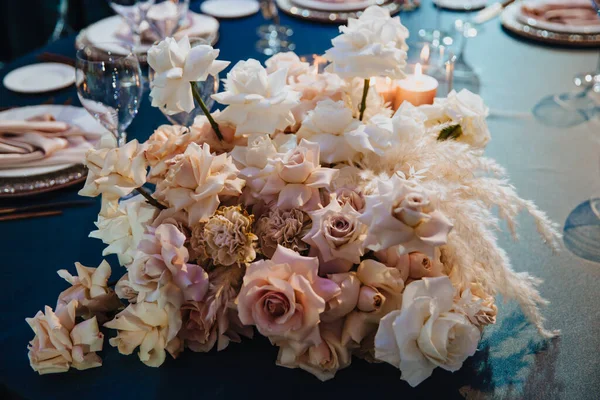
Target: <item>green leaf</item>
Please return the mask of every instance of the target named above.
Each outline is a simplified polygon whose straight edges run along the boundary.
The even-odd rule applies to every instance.
[[[454,124],[456,125],[451,125],[446,127],[441,130],[438,136],[437,140],[441,141],[446,140],[452,139],[456,139],[462,135],[462,129],[460,125],[458,124]]]

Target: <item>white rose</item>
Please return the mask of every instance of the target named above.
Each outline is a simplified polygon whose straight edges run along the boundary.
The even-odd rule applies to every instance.
[[[452,372],[460,369],[464,361],[475,353],[480,337],[480,331],[464,315],[452,312],[454,289],[447,276],[434,278],[424,278],[408,285],[404,291],[401,310],[392,311],[381,319],[375,339],[375,357],[399,368],[402,373],[402,379],[414,387],[430,376],[435,368],[439,367]]]
[[[274,134],[278,131],[283,131],[286,127],[293,125],[295,121],[291,111],[293,107],[298,105],[300,94],[286,85],[287,69],[281,69],[269,74],[257,60],[251,59],[238,62],[228,74],[225,80],[225,91],[212,96],[217,102],[229,106],[215,118],[220,123],[236,125],[236,136],[254,133]]]
[[[300,128],[297,133],[298,139],[304,139],[319,144],[322,161],[326,163],[334,163],[348,161],[353,161],[360,152],[350,145],[348,137],[349,133],[359,128],[361,124],[359,121],[353,118],[352,111],[341,101],[333,101],[328,99],[318,102],[315,110],[309,111]]]
[[[376,76],[384,76],[396,79],[401,79],[405,77],[403,70],[406,64],[407,50],[406,40],[408,36],[408,30],[401,24],[399,16],[392,18],[388,10],[375,6],[371,6],[365,10],[359,19],[350,18],[347,26],[340,27],[341,34],[332,40],[333,47],[325,52],[324,57],[333,63],[327,67],[328,72],[333,72],[346,79],[357,77],[366,79]]]
[[[111,254],[117,254],[120,264],[124,266],[131,263],[137,251],[138,244],[141,241],[147,225],[151,223],[155,217],[157,209],[146,203],[144,197],[140,195],[121,202],[116,210],[106,217],[99,215],[95,224],[98,229],[90,233],[89,237],[98,238],[108,245],[103,252],[103,256]]]
[[[220,52],[208,45],[200,45],[191,47],[189,37],[185,36],[178,41],[170,37],[151,47],[148,53],[148,63],[155,72],[150,95],[153,107],[164,107],[167,113],[174,114],[181,112],[191,112],[194,108],[194,101],[190,82],[205,81],[209,75],[215,76],[230,64],[228,62],[216,60]]]
[[[287,80],[290,84],[296,81],[299,76],[309,73],[310,68],[310,64],[301,60],[294,52],[284,52],[276,54],[265,61],[266,69],[267,73],[273,73],[282,69],[287,69]]]
[[[398,144],[398,139],[393,128],[392,120],[386,116],[382,115],[376,115],[371,118],[367,124],[361,126],[353,132],[348,133],[347,138],[348,143],[357,153],[368,154],[373,153],[381,157],[387,151],[391,149],[393,145]]]
[[[366,100],[366,108],[363,117],[363,122],[369,121],[371,117],[378,115],[390,116],[394,113],[389,104],[386,104],[382,96],[375,90],[372,87],[368,92]],[[347,107],[353,111],[355,118],[358,118],[360,113],[360,107],[362,100],[364,85],[364,79],[356,78],[351,80],[344,98]]]
[[[433,105],[425,105],[418,108],[426,117],[425,125],[429,127],[440,125],[449,126],[456,124],[460,125],[461,129],[461,134],[456,140],[466,143],[476,148],[484,148],[490,139],[490,133],[487,124],[486,119],[489,114],[489,108],[486,106],[481,97],[465,89],[459,92],[453,91],[448,94],[447,98],[436,98]]]

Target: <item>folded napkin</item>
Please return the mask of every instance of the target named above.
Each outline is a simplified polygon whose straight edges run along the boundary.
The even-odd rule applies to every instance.
[[[546,1],[529,2],[522,5],[522,12],[529,17],[537,20],[575,26],[600,25],[600,18],[598,18],[597,12],[593,7],[590,0],[544,0]]]
[[[26,120],[0,120],[0,169],[45,166],[63,164],[82,163],[88,149],[92,148],[94,143],[100,139],[103,133],[85,132],[78,127],[61,121],[56,121],[52,115],[45,114]]]

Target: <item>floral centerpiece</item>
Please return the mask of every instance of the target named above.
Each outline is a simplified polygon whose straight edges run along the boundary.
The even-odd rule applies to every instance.
[[[257,60],[239,61],[226,76],[224,91],[213,96],[225,109],[198,118],[192,127],[160,126],[144,144],[134,140],[121,147],[105,144],[87,154],[88,177],[81,196],[102,196],[102,206],[92,235],[107,245],[102,255],[116,254],[125,273],[113,284],[108,284],[111,268],[105,260],[97,269],[76,263],[76,275],[58,271],[71,286],[59,295],[55,311],[48,307],[27,321],[36,334],[28,349],[32,368],[41,374],[101,366],[103,339],[99,324],[115,331],[108,343],[123,354],[135,353],[145,365],[156,367],[187,349],[197,352],[221,350],[258,332],[279,348],[277,365],[304,369],[324,381],[351,364],[352,357],[391,364],[401,371],[401,377],[414,387],[430,376],[436,366],[454,372],[476,351],[483,329],[496,321],[496,294],[516,300],[544,338],[558,334],[545,329],[538,306],[546,303],[535,288],[539,281],[525,272],[515,272],[495,236],[499,221],[492,211],[495,206],[514,234],[517,214],[523,209],[533,216],[543,240],[555,249],[559,235],[554,226],[532,202],[519,198],[501,166],[482,154],[490,135],[486,124],[487,108],[478,96],[467,91],[453,92],[429,105],[415,107],[406,102],[394,113],[368,85],[370,76],[402,78],[406,57],[407,28],[381,8],[369,7],[359,19],[351,19],[324,55],[331,63],[323,74],[291,53],[278,54],[267,61],[265,69]],[[192,47],[186,37],[177,42],[169,38],[151,48],[148,60],[157,73],[151,94],[154,104],[174,112],[189,111],[195,99],[202,105],[195,83],[221,71],[228,64],[217,60],[218,51],[209,46]],[[153,195],[141,188],[146,182],[156,185]],[[118,202],[136,189],[141,195]]]

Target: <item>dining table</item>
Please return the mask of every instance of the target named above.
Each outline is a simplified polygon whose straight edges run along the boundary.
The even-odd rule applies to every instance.
[[[414,389],[400,379],[400,371],[386,363],[373,364],[354,358],[351,366],[338,372],[335,378],[324,383],[304,371],[276,366],[277,349],[257,333],[254,339],[231,345],[225,350],[205,353],[183,352],[176,360],[169,357],[159,369],[143,365],[136,355],[123,356],[107,342],[115,333],[103,327],[105,338],[101,367],[82,371],[73,369],[61,374],[39,375],[28,365],[27,346],[34,334],[25,321],[47,305],[54,307],[57,295],[69,285],[55,273],[60,269],[74,270],[75,261],[95,268],[102,260],[103,242],[87,236],[94,228],[101,202],[97,198],[91,205],[65,209],[61,216],[0,222],[0,303],[5,305],[0,315],[0,399],[168,399],[175,398],[218,399],[248,398],[325,399],[598,399],[600,391],[600,260],[587,260],[571,252],[567,246],[555,254],[539,239],[532,217],[521,215],[518,241],[504,230],[497,231],[501,246],[509,253],[514,270],[527,271],[544,280],[538,290],[551,303],[542,310],[549,328],[562,330],[559,338],[543,339],[522,313],[517,303],[498,296],[498,321],[486,329],[476,353],[455,373],[436,368],[432,376]],[[545,96],[574,90],[573,75],[595,69],[599,49],[576,49],[546,45],[523,40],[503,29],[498,17],[478,26],[478,36],[469,39],[464,56],[480,76],[480,94],[490,109],[488,123],[492,138],[484,153],[505,167],[519,195],[534,202],[564,230],[565,242],[575,221],[567,221],[571,213],[595,195],[600,196],[600,112],[580,124],[566,128],[540,123],[530,111]],[[253,57],[262,62],[268,57],[256,51],[256,29],[266,21],[260,13],[241,19],[220,20],[218,47],[221,59],[235,62]],[[292,28],[296,54],[323,54],[339,31],[337,24],[322,24],[281,14],[281,23]],[[456,18],[466,18],[467,13],[439,10],[428,0],[415,10],[399,14],[414,39],[421,27],[450,26]],[[80,105],[75,86],[44,94],[17,94],[1,86],[0,107],[18,107],[46,103]],[[146,95],[127,133],[129,139],[146,140],[159,125],[169,123]],[[38,55],[47,52],[75,57],[75,35],[70,35],[6,64],[0,71],[0,79],[18,67],[38,62]],[[76,200],[81,185],[33,196],[0,200],[0,207],[28,205]],[[124,274],[114,255],[106,257],[117,277]],[[199,13],[200,2],[192,2],[191,9]]]

